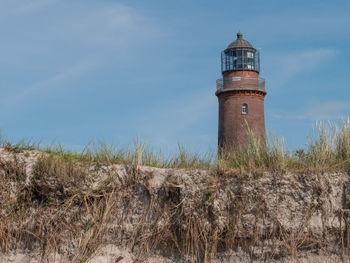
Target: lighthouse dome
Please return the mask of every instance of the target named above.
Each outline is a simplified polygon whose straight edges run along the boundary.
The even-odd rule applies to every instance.
[[[243,39],[243,34],[240,32],[238,32],[237,35],[237,39],[230,44],[227,48],[227,49],[242,48],[253,48],[253,46],[247,41]]]
[[[222,72],[231,71],[252,71],[259,72],[260,66],[259,50],[257,50],[247,41],[243,39],[243,35],[240,31],[237,34],[237,39],[230,44],[222,53],[221,56],[222,68]]]

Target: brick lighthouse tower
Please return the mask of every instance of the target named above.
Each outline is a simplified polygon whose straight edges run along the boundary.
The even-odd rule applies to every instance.
[[[265,141],[264,101],[266,93],[264,79],[259,78],[260,64],[260,60],[259,51],[254,48],[248,41],[244,40],[241,32],[238,32],[236,40],[229,45],[221,54],[221,61],[222,79],[217,80],[217,88],[215,93],[218,98],[219,106],[219,118],[218,141],[219,147],[237,147],[244,146],[247,140],[247,127],[263,142]]]

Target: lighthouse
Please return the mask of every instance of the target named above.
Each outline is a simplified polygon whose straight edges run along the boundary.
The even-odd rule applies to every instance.
[[[215,95],[218,97],[219,109],[218,138],[218,143],[219,147],[244,147],[247,141],[248,136],[247,131],[250,130],[261,142],[265,142],[264,98],[266,94],[265,85],[265,80],[259,77],[260,65],[260,53],[249,42],[243,39],[243,33],[237,32],[237,39],[230,44],[221,54],[221,66],[222,78],[217,80],[216,85],[216,91]]]

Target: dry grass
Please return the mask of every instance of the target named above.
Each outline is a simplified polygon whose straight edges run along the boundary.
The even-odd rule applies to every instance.
[[[7,191],[1,191],[0,245],[2,252],[8,252],[17,248],[25,248],[32,249],[39,246],[42,252],[42,262],[51,262],[53,253],[58,253],[65,249],[73,249],[73,251],[68,251],[66,261],[73,262],[85,262],[94,254],[101,243],[106,230],[106,223],[111,215],[113,205],[116,201],[114,192],[115,188],[113,183],[92,192],[87,186],[94,171],[87,166],[72,160],[66,160],[60,156],[48,155],[40,158],[34,168],[34,175],[29,184],[25,184],[21,164],[11,160],[1,162],[2,174],[0,186],[7,189]],[[9,185],[5,178],[10,177],[16,177],[17,185]],[[110,181],[107,177],[106,184]],[[7,192],[11,190],[12,194]]]
[[[1,167],[5,174],[1,184],[1,189],[13,189],[14,197],[4,191],[1,196],[0,245],[3,252],[8,252],[17,248],[35,249],[39,247],[42,252],[42,262],[52,262],[54,253],[65,254],[65,262],[87,262],[105,242],[115,241],[118,246],[126,246],[132,248],[138,262],[143,262],[156,251],[164,251],[184,262],[210,262],[216,258],[217,252],[242,247],[255,261],[257,253],[262,255],[260,259],[268,262],[286,255],[297,258],[299,251],[308,247],[316,248],[322,245],[318,240],[302,232],[292,232],[285,230],[275,217],[269,213],[262,196],[253,196],[245,191],[246,180],[234,180],[234,184],[225,178],[213,174],[201,181],[197,197],[182,195],[184,180],[171,174],[160,191],[154,192],[149,187],[145,177],[139,177],[137,166],[131,166],[127,177],[121,177],[116,173],[109,174],[97,188],[92,188],[94,174],[98,168],[72,160],[68,161],[57,155],[47,155],[40,158],[34,168],[34,176],[29,185],[24,184],[24,174],[20,164],[12,161],[2,163]],[[234,194],[227,199],[228,208],[217,212],[213,207],[220,190],[227,189],[229,185],[235,186]],[[255,212],[253,232],[242,233],[240,220],[252,205]],[[141,212],[138,219],[133,222],[133,232],[128,234],[122,228],[130,219]],[[230,220],[226,227],[220,227],[219,220],[223,215]],[[264,222],[270,222],[270,227],[264,230],[260,225]],[[305,219],[305,227],[315,208],[306,213],[310,216]],[[18,182],[16,189],[7,186],[14,181]],[[192,205],[188,207],[189,198],[193,198]],[[260,254],[260,249],[266,252]],[[152,174],[145,176],[151,178]],[[109,236],[112,230],[113,235]]]
[[[287,150],[283,139],[274,136],[270,136],[269,140],[265,142],[259,141],[251,131],[247,130],[247,144],[244,148],[234,149],[225,149],[216,161],[217,167],[225,170],[235,168],[243,169],[249,172],[254,171],[277,171],[281,172],[290,171],[294,172],[311,171],[322,171],[326,172],[343,171],[348,171],[350,167],[350,118],[346,121],[343,121],[341,125],[333,123],[316,123],[314,130],[314,134],[308,138],[307,149],[300,149],[293,152]]]
[[[249,172],[254,170],[269,171],[279,171],[322,170],[329,171],[349,169],[350,151],[350,118],[340,124],[332,123],[316,123],[313,135],[307,138],[307,148],[294,151],[290,151],[287,149],[283,139],[273,135],[268,136],[268,140],[264,142],[259,141],[252,132],[247,129],[247,146],[240,148],[234,148],[226,147],[218,156],[214,150],[203,155],[196,153],[189,152],[184,146],[179,145],[178,155],[172,156],[164,156],[161,151],[156,151],[137,138],[132,146],[125,148],[120,148],[100,142],[90,144],[81,152],[73,152],[60,145],[56,146],[42,146],[38,143],[34,143],[22,141],[14,145],[6,141],[2,140],[0,145],[7,150],[18,153],[27,150],[39,150],[44,152],[61,156],[65,160],[76,160],[87,163],[120,164],[148,166],[166,168],[203,169],[222,169],[226,170],[239,168]]]
[[[164,158],[160,152],[156,153],[145,144],[137,140],[132,148],[119,150],[105,144],[90,145],[81,153],[76,153],[66,150],[62,147],[49,147],[43,148],[37,145],[22,142],[16,146],[4,141],[2,146],[14,155],[8,159],[0,159],[0,248],[2,252],[8,252],[17,248],[33,249],[38,246],[42,252],[42,262],[50,262],[54,253],[64,254],[67,262],[87,262],[98,250],[113,226],[114,239],[122,245],[132,248],[140,263],[158,249],[162,249],[186,262],[211,262],[219,251],[243,247],[248,254],[257,255],[257,248],[267,248],[262,260],[268,261],[280,257],[282,252],[296,258],[301,249],[320,247],[326,246],[321,241],[300,231],[294,232],[284,229],[279,221],[271,214],[260,196],[250,196],[243,191],[250,177],[256,175],[260,176],[267,172],[277,173],[315,171],[319,172],[334,171],[350,171],[350,121],[346,120],[339,126],[332,124],[317,124],[314,136],[309,138],[307,149],[289,153],[282,140],[274,137],[267,143],[259,142],[252,133],[248,133],[248,143],[245,149],[226,149],[216,159],[214,154],[203,156],[190,153],[181,146],[177,156],[170,158]],[[139,176],[140,165],[189,169],[210,169],[210,176],[197,183],[199,196],[189,209],[185,204],[190,197],[181,194],[184,182],[177,177],[170,175],[160,192],[154,193],[149,187],[146,179]],[[34,166],[33,176],[28,183],[23,165],[16,155],[32,149],[40,149],[43,153]],[[252,233],[243,233],[238,224],[248,206],[254,204],[256,230]],[[92,187],[101,167],[113,164],[124,164],[128,172],[127,177],[122,177],[116,172],[107,173],[97,188]],[[226,190],[234,192],[226,201],[229,205],[220,213],[213,208],[219,194],[219,190],[228,188],[228,181],[235,177],[235,189]],[[133,217],[144,204],[140,218],[134,225],[132,234],[123,233],[122,225]],[[316,208],[311,206],[305,219],[305,227]],[[225,227],[220,226],[219,218],[225,216],[229,221]],[[266,222],[270,222],[269,230],[263,230],[258,226]],[[344,245],[343,251],[349,249]]]

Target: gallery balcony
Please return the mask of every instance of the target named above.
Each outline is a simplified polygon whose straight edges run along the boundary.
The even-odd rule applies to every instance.
[[[265,80],[263,78],[259,78],[247,76],[240,76],[238,77],[230,77],[218,79],[216,82],[216,94],[217,94],[228,91],[259,91],[265,94],[266,94],[265,84]]]

